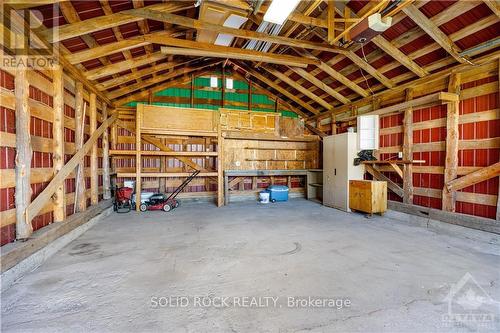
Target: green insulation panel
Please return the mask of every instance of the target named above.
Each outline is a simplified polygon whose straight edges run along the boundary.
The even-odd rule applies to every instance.
[[[221,90],[216,90],[210,87],[210,78],[206,77],[197,77],[194,81],[194,99],[205,99],[219,102],[222,98],[222,94]],[[263,112],[275,112],[275,101],[271,99],[266,95],[255,92],[255,89],[252,89],[251,99],[252,105],[258,104],[259,107],[252,106],[252,111]],[[162,97],[185,98],[191,98],[191,88],[179,88],[175,87],[156,92],[154,96]],[[225,101],[238,102],[244,104],[248,104],[248,93],[244,92],[240,93],[239,92],[227,91],[225,94]],[[233,79],[233,90],[248,90],[249,87],[246,81],[237,80]],[[178,103],[154,102],[153,105],[176,107],[191,107],[190,103]],[[220,108],[220,103],[214,103],[214,105],[208,104],[194,104],[193,107],[203,109],[216,110]],[[285,109],[279,109],[282,116],[295,118],[299,117],[295,113]],[[247,110],[247,106],[232,106],[226,105],[227,108],[242,110]],[[133,108],[139,103],[148,104],[145,102],[130,102],[125,105]],[[218,89],[221,89],[222,84],[222,80],[218,77]],[[226,75],[230,76],[230,72]]]

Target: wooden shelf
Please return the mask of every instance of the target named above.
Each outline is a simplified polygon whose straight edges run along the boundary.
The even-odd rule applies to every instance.
[[[269,161],[286,162],[291,162],[289,161],[296,162],[305,162],[305,160],[287,159],[244,159],[247,161],[260,161],[258,162],[265,161]]]
[[[144,156],[188,156],[198,157],[201,156],[218,156],[218,152],[212,152],[192,151],[188,151],[178,152],[174,151],[170,152],[164,151],[141,151],[141,155]],[[110,155],[117,156],[136,156],[137,151],[133,150],[110,150]]]
[[[287,148],[267,148],[255,147],[257,148],[249,147],[245,147],[245,149],[254,150],[284,150],[301,151],[307,151],[310,149],[305,149]]]
[[[425,160],[386,160],[380,161],[377,160],[373,161],[363,161],[360,163],[365,164],[374,164],[381,165],[400,164],[422,164],[426,162]]]
[[[314,187],[323,187],[323,184],[319,183],[310,183],[307,185]]]
[[[141,173],[140,176],[145,178],[149,177],[156,178],[161,178],[182,177],[187,177],[191,175],[191,173],[187,172],[183,172],[179,173]],[[199,177],[217,177],[218,173],[216,172],[201,172],[196,176]],[[123,178],[136,177],[136,172],[131,172],[133,173],[119,173],[118,172],[117,177]]]

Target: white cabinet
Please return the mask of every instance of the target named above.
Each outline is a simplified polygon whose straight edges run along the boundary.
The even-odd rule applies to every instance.
[[[345,211],[349,211],[349,180],[362,180],[364,173],[364,165],[354,166],[353,162],[355,157],[357,157],[358,148],[357,133],[344,133],[342,134],[328,136],[323,138],[323,204],[327,206],[340,209]]]

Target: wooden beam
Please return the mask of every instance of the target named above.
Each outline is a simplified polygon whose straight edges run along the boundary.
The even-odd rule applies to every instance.
[[[87,49],[66,55],[66,59],[72,64],[76,64],[106,56],[116,53],[126,51],[135,48],[148,45],[150,43],[146,41],[137,39],[127,39],[116,42],[110,43],[100,46]]]
[[[30,130],[30,111],[28,106],[29,92],[28,69],[18,67],[15,72],[15,94],[16,102],[15,106],[16,144],[15,172],[16,180],[15,194],[16,216],[16,239],[25,239],[31,236],[33,229],[30,218],[27,213],[27,209],[30,203],[31,197],[31,183],[30,185],[32,152]]]
[[[224,138],[222,133],[221,122],[220,120],[221,116],[220,111],[217,111],[217,150],[218,154],[217,161],[217,206],[220,207],[224,205],[224,176],[223,172],[224,166]]]
[[[376,69],[355,53],[351,51],[349,51],[346,55],[347,57],[363,70],[368,73],[375,78],[385,86],[388,88],[393,88],[395,84],[392,80],[386,77]]]
[[[306,123],[305,122],[305,127],[313,133],[321,137],[322,138],[328,135],[319,129]]]
[[[242,68],[248,73],[264,83],[275,90],[284,95],[288,98],[312,113],[317,113],[317,111],[311,106],[295,96],[295,95],[291,93],[263,75],[256,71],[247,67],[243,67],[240,65],[236,65]]]
[[[404,110],[403,127],[403,160],[413,160],[413,107],[409,107]],[[411,163],[409,164],[405,164],[403,168],[403,203],[413,204],[413,167]],[[406,101],[408,102],[412,100],[414,94],[412,89],[406,89]]]
[[[444,183],[447,184],[457,178],[458,162],[459,136],[459,101],[447,103],[447,118],[446,129],[447,133],[446,138],[446,147],[445,149],[446,153],[444,175]],[[442,198],[442,209],[448,211],[453,212],[455,211],[456,191],[449,191],[446,185],[443,189]],[[448,91],[458,94],[460,93],[461,75],[460,73],[455,73],[450,76],[448,87]]]
[[[284,45],[322,51],[333,52],[335,53],[339,51],[339,48],[309,41],[279,36],[271,35],[265,33],[249,30],[231,28],[207,22],[173,14],[158,11],[145,8],[129,10],[128,12],[137,16],[161,22],[165,22],[182,26],[189,28],[200,30],[214,31],[218,33],[228,34],[237,37],[247,39],[257,40]]]
[[[91,147],[90,165],[90,169],[91,173],[90,177],[91,191],[91,204],[93,205],[97,204],[98,200],[98,178],[97,169],[98,165],[97,150],[97,139]],[[89,116],[90,122],[89,127],[90,133],[94,133],[97,128],[97,119],[96,96],[93,92],[90,94],[89,109]]]
[[[500,175],[500,162],[491,165],[487,167],[485,167],[461,177],[450,181],[445,184],[445,185],[449,192],[456,191],[460,190],[464,188],[478,183],[497,176]]]
[[[194,162],[189,158],[183,156],[166,145],[159,139],[152,136],[147,135],[143,135],[142,138],[145,142],[152,144],[157,147],[162,151],[168,154],[175,154],[175,156],[178,160],[192,168],[203,172],[207,172],[207,170],[201,166]],[[115,121],[118,126],[124,128],[137,136],[135,129],[135,127],[131,126],[125,122],[119,120]],[[137,155],[137,152],[134,154]]]
[[[435,24],[416,7],[412,4],[407,6],[402,11],[423,30],[435,41],[444,49],[454,58],[460,63],[465,63],[469,62],[465,58],[460,56],[459,53],[461,51],[449,37]]]
[[[365,167],[366,171],[372,175],[375,179],[382,181],[386,181],[387,183],[388,188],[400,197],[404,197],[403,196],[404,193],[402,188],[387,177],[378,170],[373,167],[372,165],[366,164]]]
[[[85,108],[83,98],[83,85],[79,80],[75,84],[75,150],[79,151],[83,148],[84,142],[85,116]],[[86,184],[84,174],[84,169],[85,165],[83,160],[76,164],[77,168],[75,171],[76,176],[75,179],[76,186],[75,193],[75,212],[80,212],[85,211],[87,206],[86,203],[85,190]]]
[[[142,159],[141,155],[142,147],[141,133],[142,119],[143,114],[144,106],[143,104],[138,104],[136,114],[136,123],[135,127],[136,141],[135,145],[136,153],[135,164],[136,172],[135,178],[136,178],[135,182],[136,204],[136,211],[140,212],[141,199],[142,179],[141,175],[142,169]]]
[[[142,151],[141,154],[143,156],[170,156],[174,157],[183,156],[195,157],[210,156],[217,156],[217,152],[193,151],[165,151],[161,150],[159,151]],[[113,156],[135,156],[137,151],[133,150],[111,150],[110,153]]]
[[[452,103],[459,102],[459,95],[449,92],[438,92],[428,95],[424,96],[414,99],[400,103],[365,113],[363,115],[384,115],[392,113],[396,113],[411,107],[421,107],[440,104],[448,103]],[[351,117],[342,118],[343,122],[344,121],[357,118],[354,116],[349,116]]]
[[[248,93],[249,93],[247,109],[251,110],[253,104],[252,103],[251,97],[254,87],[256,91],[261,93],[267,96],[271,99],[277,100],[279,97],[273,93],[268,88],[264,88],[254,81],[250,80],[250,73],[246,72],[246,70],[240,66],[236,65],[237,64],[232,63],[233,67],[237,68],[241,68],[243,70],[247,73],[249,77],[245,77],[240,74],[235,70],[233,74],[234,76],[239,78],[242,80],[248,80],[249,84],[249,88]],[[289,110],[295,113],[300,117],[307,118],[307,115],[297,108],[286,101],[281,100],[281,104]]]
[[[323,62],[321,62],[318,66],[318,68],[325,72],[336,80],[343,84],[350,89],[357,93],[363,97],[365,97],[369,96],[369,93],[364,89],[357,84],[341,74],[327,64]]]
[[[105,130],[102,137],[102,141],[103,159],[102,163],[103,175],[103,199],[110,199],[111,197],[110,169],[109,156],[109,139],[108,130]],[[102,112],[102,118],[107,120],[108,116],[108,112],[107,105],[103,103]]]
[[[63,71],[62,66],[58,65],[53,72],[53,112],[54,116],[52,124],[53,134],[53,155],[52,153],[54,175],[56,174],[61,170],[64,165],[64,121],[65,117],[64,112],[64,84]],[[53,197],[54,208],[53,217],[55,222],[62,222],[65,218],[65,213],[66,209],[65,200],[64,186],[60,185],[56,190]]]
[[[232,47],[222,46],[206,43],[162,36],[152,36],[144,37],[145,40],[156,44],[162,45],[175,46],[173,47],[162,47],[162,53],[169,54],[210,57],[225,58],[280,64],[301,67],[306,67],[310,64],[319,65],[319,60],[313,59],[280,54],[280,55]]]
[[[191,75],[184,75],[184,76],[160,82],[152,87],[148,88],[148,90],[154,93],[168,88],[175,85],[184,84],[191,80]],[[132,94],[119,99],[115,100],[116,105],[120,106],[133,101],[140,101],[150,93],[147,91],[139,91]],[[205,70],[200,71],[198,70],[194,73],[197,75],[201,75],[209,71]]]
[[[339,101],[344,104],[346,104],[350,103],[350,100],[343,96],[343,95],[336,91],[332,88],[315,77],[305,70],[301,68],[289,68],[292,70],[314,85],[330,95]]]
[[[183,67],[172,71],[143,81],[128,85],[122,88],[114,90],[108,93],[108,97],[112,100],[114,100],[122,96],[144,88],[146,88],[157,83],[170,79],[193,72],[194,71],[199,70],[199,68],[189,67]]]
[[[100,16],[75,23],[55,27],[51,29],[46,29],[42,30],[41,35],[45,37],[49,42],[53,43],[72,38],[115,27],[125,24],[144,20],[142,18],[134,15],[130,15],[127,10],[110,15]],[[144,7],[159,11],[176,12],[184,10],[193,7],[192,2],[180,2],[176,3],[165,3]]]
[[[328,37],[327,39],[329,44],[334,44],[335,42],[335,4],[334,0],[328,0],[327,3],[327,22],[328,28],[327,26]]]
[[[418,76],[423,77],[429,74],[429,72],[421,67],[414,61],[406,55],[381,35],[379,35],[372,39],[372,42],[376,45],[386,53]]]
[[[199,61],[199,59],[193,59],[186,61],[169,61],[164,63],[152,65],[152,66],[139,70],[135,72],[119,76],[96,84],[95,86],[99,91],[107,90],[111,88],[125,84],[131,81],[143,78],[145,76],[155,75],[155,73],[166,70],[172,69],[176,67],[184,65],[186,66],[194,62]]]
[[[383,0],[376,2],[372,2],[376,4],[370,8],[363,13],[358,19],[358,23],[362,21],[363,19],[367,18],[374,13],[375,13],[381,10],[386,6],[389,1],[390,0]],[[349,32],[356,26],[356,23],[355,23],[345,29],[344,30],[343,32],[339,34],[333,39],[333,43],[340,41],[342,37],[348,36]]]
[[[265,70],[280,80],[286,83],[293,88],[299,92],[301,92],[308,97],[323,107],[328,110],[332,110],[333,106],[332,105],[302,86],[298,84],[293,80],[279,71],[273,68],[266,66],[260,66]],[[312,113],[319,113],[319,110],[313,109]]]
[[[138,57],[122,61],[98,68],[84,72],[83,75],[89,80],[95,80],[118,73],[122,72],[128,69],[135,68],[145,65],[167,58],[167,56],[159,52],[157,52],[152,54],[148,54]]]
[[[499,19],[500,17],[500,8],[499,1],[497,0],[483,0],[483,1],[491,10]]]
[[[102,122],[101,126],[94,132],[92,134],[87,142],[83,145],[82,149],[78,150],[75,154],[54,177],[41,193],[37,196],[29,206],[27,210],[27,214],[30,221],[34,217],[35,217],[51,197],[55,191],[64,181],[68,176],[83,159],[84,157],[89,151],[93,145],[102,134],[116,119],[116,115],[115,114]]]

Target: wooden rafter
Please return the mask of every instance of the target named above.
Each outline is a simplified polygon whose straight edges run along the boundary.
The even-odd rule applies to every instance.
[[[263,87],[257,83],[248,79],[237,72],[237,68],[241,68],[244,72],[245,69],[236,64],[231,62],[231,64],[235,70],[233,74],[234,76],[243,80],[248,80],[249,88],[248,92],[249,96],[248,100],[249,102],[248,106],[248,110],[251,110],[251,93],[253,88],[260,93],[261,93],[278,102],[279,97],[271,92],[270,90]],[[307,115],[296,107],[292,105],[286,101],[281,100],[280,103],[291,111],[304,118],[307,118]]]
[[[45,37],[49,42],[53,43],[72,38],[92,33],[98,31],[111,28],[122,25],[143,20],[144,19],[128,13],[136,9],[132,9],[108,15],[101,16],[78,22],[55,27],[51,29],[45,29],[41,30],[41,35]],[[172,2],[152,5],[145,8],[168,12],[178,12],[192,7],[194,5],[190,2]]]
[[[401,51],[390,42],[386,40],[383,36],[379,35],[372,39],[373,44],[374,43],[381,49],[397,61],[413,72],[420,77],[423,77],[429,74],[429,73]]]
[[[327,93],[331,96],[335,98],[343,104],[351,103],[350,102],[350,100],[345,97],[323,82],[315,77],[305,70],[304,70],[300,68],[289,68],[291,69],[305,79],[314,85]]]
[[[337,47],[324,45],[325,44],[279,36],[271,35],[255,31],[231,28],[178,15],[158,11],[145,8],[128,11],[133,15],[162,22],[166,22],[194,29],[214,31],[221,33],[229,34],[241,38],[258,40],[285,45],[310,49],[332,52],[336,52],[340,51]]]
[[[163,45],[175,46],[175,48],[171,47],[162,47],[162,53],[167,54],[173,54],[193,56],[199,56],[223,58],[245,60],[258,61],[301,67],[306,67],[310,64],[319,64],[319,61],[307,58],[284,55],[278,55],[262,52],[231,47],[222,46],[206,43],[186,40],[161,36],[152,36],[148,37],[145,37],[145,40],[158,44]]]
[[[266,77],[255,70],[249,68],[241,64],[236,64],[248,73],[273,89],[282,94],[305,109],[313,113],[318,112],[308,104],[298,98],[293,94],[288,91],[272,81],[272,80]]]
[[[167,58],[167,56],[158,52],[149,55],[145,55],[138,57],[122,61],[98,68],[84,72],[85,77],[90,80],[94,80],[122,72],[128,69],[134,68],[149,64]]]
[[[134,84],[128,85],[120,89],[114,90],[112,92],[108,93],[108,97],[113,100],[118,98],[122,96],[150,86],[166,80],[175,78],[175,77],[187,74],[214,64],[213,60],[212,62],[202,65],[198,67],[184,67],[174,70],[163,75],[159,75],[151,78],[142,82],[138,82]]]
[[[454,58],[461,63],[465,63],[469,61],[459,55],[460,50],[461,51],[449,37],[436,25],[428,18],[417,8],[413,5],[409,5],[403,9],[404,13],[408,15],[412,20],[444,49]]]
[[[185,75],[180,77],[160,82],[152,86],[148,90],[150,91],[142,91],[136,92],[130,95],[128,95],[114,101],[116,105],[120,106],[130,102],[136,101],[140,101],[144,99],[148,98],[150,93],[155,93],[159,91],[163,90],[175,85],[184,84],[190,81],[192,75]],[[209,71],[206,70],[200,70],[192,73],[196,75],[201,75]]]
[[[175,68],[176,67],[189,65],[200,60],[201,59],[191,59],[193,60],[179,61],[175,61],[167,62],[159,64],[146,68],[137,71],[133,73],[118,76],[119,77],[104,81],[104,82],[96,84],[96,88],[102,91],[121,85],[139,78],[152,75],[159,72]]]
[[[298,84],[287,76],[275,69],[267,66],[260,66],[269,73],[290,86],[291,87],[300,92],[303,92],[306,96],[310,98],[323,107],[328,110],[330,110],[333,108],[332,105],[327,102],[313,93],[306,89],[302,86]],[[313,108],[313,113],[319,113],[319,110]]]

